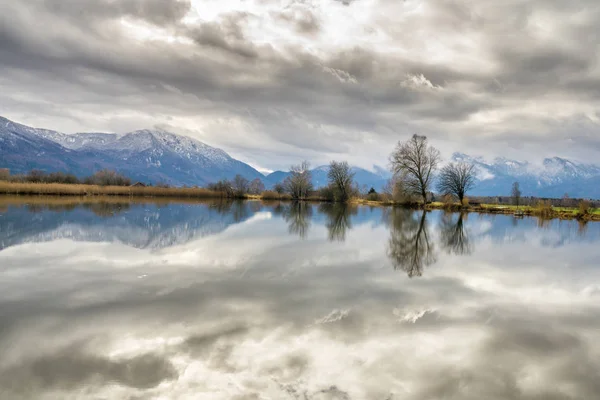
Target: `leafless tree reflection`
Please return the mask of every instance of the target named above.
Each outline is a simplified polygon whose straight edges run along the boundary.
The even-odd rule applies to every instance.
[[[582,237],[584,237],[587,233],[588,228],[588,224],[587,221],[578,220],[578,235]]]
[[[391,261],[395,269],[404,270],[410,278],[422,275],[424,267],[431,265],[436,261],[435,248],[433,241],[430,239],[427,224],[427,214],[424,210],[420,217],[414,212],[410,210],[398,208],[392,208],[389,213],[390,238],[388,242],[388,247],[387,254]]]
[[[240,200],[222,200],[211,204],[211,209],[215,210],[221,214],[231,214],[235,223],[240,222],[248,218],[251,213],[247,202]]]
[[[441,245],[449,254],[464,255],[472,254],[472,244],[469,237],[468,232],[464,224],[464,220],[466,219],[466,214],[460,213],[456,221],[454,221],[454,213],[444,213],[442,217],[440,227]]]
[[[357,207],[342,203],[323,203],[318,210],[327,216],[327,221],[326,226],[328,230],[330,241],[345,241],[347,230],[352,228],[351,221],[351,216],[357,213]]]
[[[296,201],[289,204],[284,210],[282,215],[287,223],[289,224],[288,229],[290,234],[294,234],[304,239],[308,233],[313,212],[312,206],[305,202]]]

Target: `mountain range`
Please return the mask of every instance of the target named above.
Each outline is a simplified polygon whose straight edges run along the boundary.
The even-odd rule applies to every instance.
[[[261,179],[267,188],[285,179],[290,173],[279,170],[265,176],[249,165],[233,158],[223,150],[205,144],[197,140],[158,129],[137,131],[123,134],[101,133],[86,133],[66,134],[50,130],[33,128],[0,117],[0,168],[9,168],[12,174],[25,173],[33,169],[39,169],[49,172],[60,171],[72,173],[82,178],[104,168],[114,169],[136,181],[155,183],[165,182],[176,186],[187,185],[203,186],[221,179],[230,179],[239,174],[250,180]],[[512,183],[518,181],[524,196],[561,197],[566,193],[571,197],[600,198],[600,166],[584,164],[557,157],[545,159],[540,165],[498,157],[491,161],[461,153],[454,153],[451,160],[474,163],[477,173],[477,183],[471,194],[484,196],[509,195]],[[352,166],[356,182],[361,186],[373,187],[379,191],[391,176],[388,171],[378,166],[373,166],[373,171]],[[320,166],[312,170],[314,187],[321,187],[327,183],[327,166]]]
[[[600,166],[575,162],[564,158],[556,157],[544,159],[541,165],[499,157],[489,162],[480,157],[474,157],[461,153],[454,153],[451,161],[472,163],[475,167],[477,175],[477,183],[471,194],[483,196],[510,195],[511,187],[514,182],[519,182],[521,190],[524,196],[530,196],[554,198],[560,198],[567,194],[573,198],[600,198]]]
[[[50,130],[33,128],[0,117],[0,168],[9,168],[12,174],[26,173],[34,168],[49,172],[60,171],[72,173],[79,177],[88,176],[101,169],[114,169],[136,181],[155,184],[162,182],[177,186],[186,185],[194,185],[203,186],[222,179],[232,179],[239,174],[250,180],[260,178],[268,189],[284,179],[290,173],[278,171],[266,176],[247,164],[233,158],[224,151],[188,137],[174,134],[161,130],[143,130],[122,134],[100,133],[86,133],[66,134]],[[357,182],[362,185],[368,185],[380,188],[389,177],[389,173],[380,169],[375,173],[361,168],[353,167]],[[327,166],[314,168],[313,178],[315,186],[322,186],[327,180]]]

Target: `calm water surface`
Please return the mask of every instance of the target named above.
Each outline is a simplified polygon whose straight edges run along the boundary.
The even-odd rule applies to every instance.
[[[116,204],[3,206],[0,210],[0,399],[373,399],[378,400],[593,399],[600,398],[600,222],[582,226],[573,220],[540,224],[536,219],[416,212],[394,209],[245,202],[192,204]]]

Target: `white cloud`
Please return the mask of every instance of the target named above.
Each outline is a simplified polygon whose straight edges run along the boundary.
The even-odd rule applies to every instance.
[[[71,132],[86,130],[124,131],[161,125],[218,146],[264,170],[284,168],[296,160],[307,158],[318,164],[335,156],[365,167],[384,160],[395,142],[417,132],[426,134],[448,155],[457,150],[489,156],[508,155],[515,158],[539,159],[555,155],[593,161],[599,148],[598,119],[600,76],[597,56],[600,14],[593,0],[564,3],[540,1],[526,2],[413,0],[299,1],[290,0],[120,1],[39,1],[11,2],[3,14],[0,51],[2,69],[0,103],[3,115],[22,123]]]

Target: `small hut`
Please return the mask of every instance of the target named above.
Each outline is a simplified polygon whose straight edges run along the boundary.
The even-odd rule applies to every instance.
[[[129,187],[146,187],[146,184],[145,184],[141,182],[137,182],[133,184]]]

